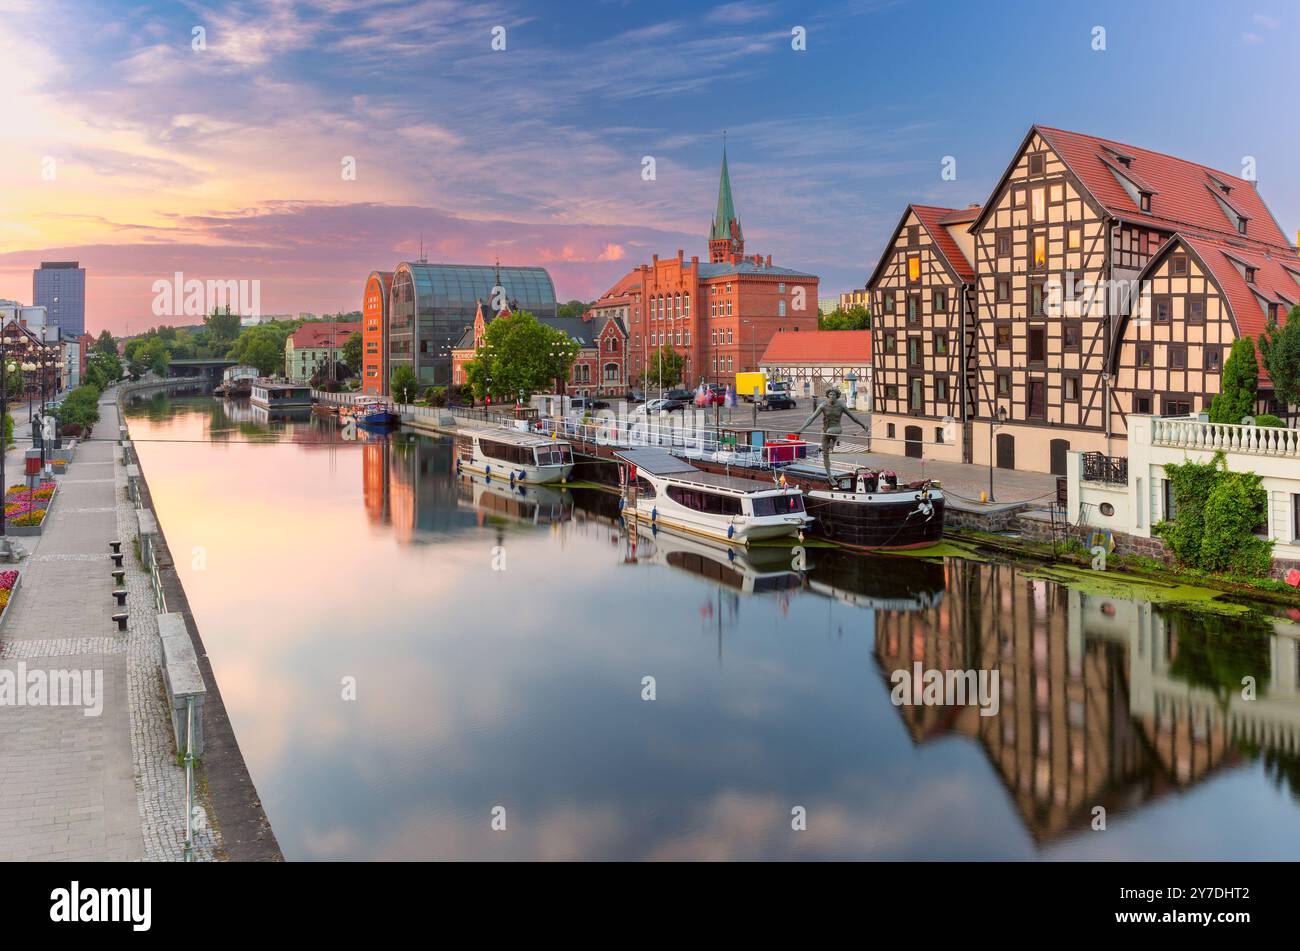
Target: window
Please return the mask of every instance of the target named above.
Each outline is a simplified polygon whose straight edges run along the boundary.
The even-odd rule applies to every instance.
[[[1171,274],[1175,276],[1184,276],[1188,274],[1188,259],[1186,255],[1176,254],[1171,257]]]
[[[1168,521],[1174,521],[1176,517],[1176,502],[1171,480],[1161,480],[1161,490],[1163,506],[1164,519]]]
[[[1042,153],[1029,154],[1028,161],[1029,174],[1037,176],[1045,173],[1045,155]]]
[[[1149,345],[1139,345],[1137,348],[1137,366],[1140,368],[1150,368],[1152,365],[1152,347]]]
[[[783,299],[778,302],[778,317],[786,317],[786,303]]]
[[[1030,263],[1031,268],[1036,269],[1042,269],[1046,267],[1046,235],[1042,233],[1036,233],[1032,239],[1032,251]]]
[[[1010,323],[1002,322],[995,325],[995,333],[996,347],[1000,349],[1010,349],[1012,344],[1012,329]]]
[[[946,404],[949,398],[947,378],[941,377],[935,378],[935,397],[936,401],[942,404]]]
[[[1148,394],[1135,394],[1135,409],[1137,413],[1144,414],[1150,414],[1152,407],[1152,397]]]
[[[907,342],[908,358],[908,365],[911,367],[921,367],[921,356],[920,339],[914,336],[908,338]]]
[[[909,394],[908,407],[911,412],[919,412],[923,410],[924,401],[923,396],[923,377],[911,377],[909,380]]]
[[[1204,369],[1211,372],[1220,372],[1222,367],[1222,351],[1219,347],[1213,346],[1207,346],[1204,350]]]
[[[946,332],[934,335],[934,351],[936,355],[947,355],[948,351],[948,340]]]
[[[1066,233],[1066,244],[1067,250],[1080,250],[1082,246],[1083,227],[1077,224],[1068,226]]]
[[[1104,502],[1099,505],[1099,510],[1100,514],[1107,517],[1112,517],[1115,513],[1114,506],[1109,502]]]
[[[920,323],[921,299],[919,295],[909,295],[907,303],[907,321],[910,325]]]
[[[1191,414],[1192,410],[1192,405],[1190,399],[1183,397],[1177,397],[1165,396],[1163,400],[1164,416],[1187,416]]]
[[[940,427],[935,427],[935,442],[940,445],[944,443],[944,429],[941,425]]]
[[[897,337],[895,333],[891,332],[884,335],[884,349],[887,354],[895,354],[897,351]]]
[[[998,279],[996,283],[996,300],[999,302],[1008,302],[1011,298],[1011,283],[1010,278],[1003,277]]]
[[[760,496],[751,498],[751,505],[754,516],[764,516],[781,515],[804,512],[803,498],[801,494],[789,494],[787,495]]]
[[[947,306],[946,301],[946,291],[943,289],[934,289],[932,297],[932,308],[934,312],[941,313],[946,310]]]
[[[733,495],[716,493],[670,484],[666,491],[667,496],[675,502],[693,510],[711,514],[728,515],[738,515],[742,513],[741,498]]]
[[[999,230],[996,234],[996,254],[999,256],[1010,256],[1012,252],[1012,236],[1010,230]]]
[[[1033,316],[1043,316],[1045,312],[1045,294],[1044,285],[1041,280],[1036,280],[1031,282],[1030,287],[1030,314]]]
[[[1237,229],[1239,234],[1246,235],[1247,233],[1247,219],[1238,216],[1237,223]]]
[[[1140,193],[1140,210],[1146,213],[1151,213],[1151,203],[1152,197],[1151,193],[1145,191]]]
[[[1029,401],[1027,414],[1030,419],[1045,419],[1046,413],[1046,385],[1044,380],[1031,380],[1028,387]]]
[[[1206,319],[1206,302],[1204,297],[1190,297],[1186,299],[1187,309],[1187,315],[1186,319],[1189,324],[1204,324]]]
[[[1292,535],[1293,541],[1300,542],[1300,495],[1294,494],[1291,497],[1293,522],[1292,527]]]
[[[1046,190],[1042,187],[1034,187],[1031,192],[1031,220],[1036,221],[1044,221],[1046,218]]]
[[[1161,296],[1153,298],[1153,314],[1154,320],[1158,323],[1167,323],[1170,321],[1172,312],[1172,299],[1167,296]]]
[[[1028,331],[1028,359],[1030,363],[1044,363],[1046,359],[1046,336],[1047,332],[1045,327],[1031,327]]]
[[[1168,360],[1169,368],[1175,370],[1185,370],[1187,367],[1187,349],[1185,345],[1170,345],[1168,348]]]
[[[912,246],[914,246],[919,243],[919,225],[912,225],[908,227],[907,234],[907,243]]]
[[[895,384],[890,384],[885,386],[885,394],[887,399],[896,400],[898,399],[898,386]],[[890,435],[892,436],[892,431]]]
[[[1082,322],[1077,320],[1063,321],[1062,328],[1062,340],[1063,350],[1073,352],[1079,352],[1081,348]]]
[[[1072,402],[1078,402],[1079,398],[1081,382],[1078,374],[1068,374],[1063,377],[1063,397],[1065,401]]]
[[[919,281],[921,272],[921,268],[920,255],[908,255],[907,264],[908,283],[913,283]]]
[[[1007,373],[999,373],[996,377],[996,390],[998,397],[1008,397],[1011,392],[1011,376]]]
[[[890,291],[883,294],[882,298],[884,314],[893,314],[895,310],[895,297],[894,292]]]
[[[892,439],[896,438],[896,426],[892,422],[887,425],[887,438]]]

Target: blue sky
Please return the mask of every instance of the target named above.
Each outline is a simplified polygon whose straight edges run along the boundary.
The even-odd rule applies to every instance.
[[[79,258],[90,269],[90,327],[148,326],[152,281],[182,269],[187,277],[259,279],[265,312],[358,308],[365,274],[415,255],[422,232],[430,259],[545,265],[563,297],[592,297],[653,253],[705,253],[723,128],[727,129],[736,205],[751,250],[823,276],[823,296],[862,284],[908,200],[957,206],[984,200],[1031,122],[1084,131],[1240,172],[1244,156],[1254,156],[1263,195],[1291,237],[1300,225],[1300,188],[1293,175],[1298,142],[1288,63],[1300,37],[1300,9],[1293,4],[972,2],[662,3],[413,2],[244,0],[235,4],[0,0],[0,56],[23,63],[2,112],[11,148],[0,159],[0,296],[30,298],[30,266],[44,258]],[[807,51],[791,50],[793,27],[807,29]],[[957,181],[940,179],[941,160],[957,159]],[[490,49],[494,26],[506,28],[506,50]],[[645,155],[656,158],[656,181],[640,178]],[[204,27],[206,49],[192,49],[193,27]],[[342,179],[341,163],[355,158],[356,180]],[[1106,50],[1092,49],[1096,26],[1105,28]]]

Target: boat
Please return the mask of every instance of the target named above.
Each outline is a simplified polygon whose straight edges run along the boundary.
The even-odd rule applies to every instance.
[[[507,482],[542,484],[566,481],[572,471],[574,463],[572,448],[568,442],[531,433],[525,430],[504,427],[495,429],[462,429],[456,437],[456,471],[475,472]]]
[[[371,427],[389,427],[399,425],[401,421],[400,417],[385,399],[378,397],[363,397],[354,404],[353,414],[359,424]]]
[[[798,486],[804,492],[808,514],[814,518],[810,534],[853,549],[884,551],[918,549],[941,543],[944,529],[945,501],[940,482],[926,479],[901,484],[893,470],[858,467],[847,471],[833,472],[829,480],[824,470],[809,463],[794,463],[777,470],[789,485]]]
[[[543,485],[508,484],[504,481],[462,472],[458,477],[460,481],[461,497],[478,510],[486,514],[508,517],[512,520],[537,525],[555,524],[571,520],[573,512],[573,501],[567,489]]]
[[[665,565],[717,582],[722,586],[746,594],[795,591],[803,586],[803,576],[792,569],[790,551],[784,548],[744,548],[670,530],[658,531],[650,524],[639,520],[632,528],[632,555],[639,561]]]
[[[703,471],[657,446],[614,451],[613,456],[628,465],[619,471],[624,491],[624,516],[692,534],[743,545],[759,540],[801,536],[811,519],[805,511],[803,492],[797,487]]]
[[[281,410],[310,410],[312,406],[311,386],[262,380],[258,380],[251,384],[249,401],[253,406],[270,411]]]

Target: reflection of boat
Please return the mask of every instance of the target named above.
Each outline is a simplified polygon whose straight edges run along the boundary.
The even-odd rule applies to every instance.
[[[569,521],[573,511],[573,501],[566,489],[542,485],[509,484],[500,480],[468,474],[460,474],[461,489],[468,489],[468,500],[480,510],[539,525]]]
[[[463,430],[456,436],[457,469],[482,474],[508,482],[541,483],[561,482],[567,479],[573,468],[572,450],[567,442],[536,435],[521,430],[502,428],[501,429]]]
[[[710,579],[730,588],[749,593],[797,589],[802,586],[802,576],[791,568],[791,551],[783,548],[746,548],[730,546],[697,536],[682,534],[640,521],[632,529],[638,536],[637,559],[660,563]]]
[[[648,447],[616,451],[615,456],[631,466],[626,473],[626,516],[683,531],[744,545],[754,540],[798,536],[810,519],[804,511],[802,492],[797,488],[702,471],[660,448]]]
[[[740,472],[756,478],[770,479],[779,473],[787,484],[803,490],[808,514],[815,518],[809,533],[848,547],[872,550],[910,549],[937,545],[942,539],[944,523],[944,495],[937,481],[924,480],[900,484],[894,471],[863,468],[835,473],[829,480],[822,468],[808,462],[796,462],[778,469],[760,469],[732,466],[703,459],[692,459],[695,466],[710,472]]]
[[[311,419],[312,413],[310,407],[270,408],[250,402],[249,407],[249,415],[253,423],[264,424],[274,421],[307,421]]]
[[[836,549],[818,548],[808,550],[808,586],[812,590],[845,603],[859,607],[889,611],[920,611],[936,607],[943,601],[945,589],[945,568],[943,564],[905,556],[868,556]]]

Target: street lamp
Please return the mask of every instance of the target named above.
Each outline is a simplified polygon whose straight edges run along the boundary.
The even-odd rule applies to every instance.
[[[996,415],[996,422],[990,418],[989,435],[989,479],[988,502],[991,504],[995,502],[993,490],[993,481],[994,459],[993,451],[994,443],[994,431],[1005,423],[1008,416],[1004,407],[998,407]]]

